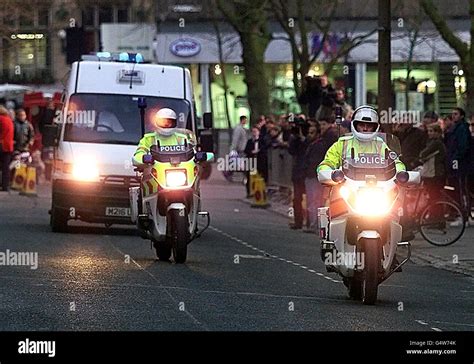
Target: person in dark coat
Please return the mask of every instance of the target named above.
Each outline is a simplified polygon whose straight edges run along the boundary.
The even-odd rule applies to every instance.
[[[15,150],[22,152],[29,151],[32,144],[33,144],[35,135],[33,126],[27,119],[27,115],[24,109],[16,109],[16,117],[14,121],[14,146]]]
[[[304,159],[308,143],[306,138],[307,134],[307,127],[302,127],[298,130],[294,129],[289,141],[288,153],[293,157],[292,172],[293,198],[294,223],[289,225],[291,229],[302,229],[304,217],[302,204],[303,200],[303,195],[306,193],[305,188],[305,174]]]
[[[410,171],[417,167],[419,163],[419,156],[421,151],[425,148],[427,139],[427,135],[420,129],[414,127],[409,115],[407,115],[403,123],[399,124],[397,131],[396,130],[395,135],[399,138],[401,146],[401,154],[400,159],[405,165],[407,170]]]
[[[257,171],[267,183],[268,181],[268,149],[270,145],[269,137],[262,137],[259,128],[255,125],[252,129],[252,136],[247,142],[244,152],[247,158],[256,158],[257,164]],[[247,180],[247,191],[248,197],[250,194],[249,177]]]
[[[317,220],[317,216],[318,208],[323,206],[323,187],[317,178],[316,167],[322,162],[329,147],[321,137],[320,132],[319,124],[309,127],[308,138],[309,143],[304,158],[305,182],[305,186],[307,198],[308,221],[309,223],[308,232],[315,233],[318,231]]]
[[[446,176],[445,162],[446,158],[446,149],[442,137],[442,128],[437,124],[432,124],[427,126],[428,141],[425,148],[420,153],[420,163],[426,163],[429,159],[434,158],[434,176],[423,177],[424,185],[428,192],[430,200],[434,201],[440,198],[440,193],[443,189],[445,184]]]
[[[446,166],[448,181],[450,185],[455,187],[457,192],[455,196],[458,202],[463,206],[462,200],[467,193],[466,180],[470,164],[469,157],[471,148],[470,143],[471,137],[468,124],[465,119],[465,111],[461,108],[454,108],[451,115],[453,124],[449,126],[445,134],[445,139],[444,139],[447,151]]]

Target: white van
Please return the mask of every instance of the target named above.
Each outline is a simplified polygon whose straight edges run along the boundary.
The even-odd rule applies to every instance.
[[[52,187],[51,227],[54,232],[67,232],[68,219],[75,219],[95,223],[104,223],[108,226],[118,223],[130,224],[129,187],[139,186],[139,181],[131,163],[131,159],[143,134],[152,131],[149,122],[159,109],[165,107],[173,109],[178,116],[178,127],[189,129],[198,135],[197,121],[195,115],[192,84],[189,70],[179,67],[153,64],[137,63],[138,55],[122,53],[119,57],[102,53],[102,54],[83,56],[82,60],[73,63],[67,87],[63,96],[63,106],[59,119],[59,126],[53,126],[43,135],[44,144],[56,145]],[[204,114],[203,119],[205,127],[211,127],[212,121],[210,114]],[[146,101],[146,109],[140,109],[138,103]],[[140,110],[145,111],[144,124],[141,120]]]

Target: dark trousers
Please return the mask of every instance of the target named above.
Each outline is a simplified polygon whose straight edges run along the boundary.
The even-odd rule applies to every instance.
[[[469,195],[467,189],[467,177],[465,173],[459,173],[456,175],[452,174],[448,176],[448,185],[453,187],[456,189],[451,194],[457,203],[462,207],[467,207],[468,203],[467,199]]]
[[[10,186],[10,171],[9,166],[11,161],[12,153],[10,152],[4,152],[0,151],[0,161],[2,165],[2,187],[3,191],[8,191]]]
[[[294,220],[294,224],[297,226],[302,227],[303,223],[303,208],[302,204],[303,200],[303,196],[305,193],[305,179],[299,180],[293,180],[293,202]]]
[[[425,178],[424,181],[424,185],[428,193],[430,201],[435,201],[439,199],[440,197],[441,191],[443,190],[445,183],[445,177],[443,176],[441,177]]]
[[[424,185],[428,193],[430,203],[439,200],[441,197],[441,191],[443,191],[445,183],[445,178],[443,175],[442,177],[424,178]],[[435,206],[432,211],[433,215],[432,218],[437,219],[442,218],[444,212],[441,210],[441,206]]]

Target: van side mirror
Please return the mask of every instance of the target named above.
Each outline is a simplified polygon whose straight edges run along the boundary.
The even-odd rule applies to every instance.
[[[203,114],[203,125],[205,129],[211,129],[213,126],[213,122],[212,113],[208,112],[204,113]]]
[[[42,144],[46,147],[55,147],[58,145],[60,128],[57,124],[53,124],[49,125],[45,125],[44,128],[42,135]]]

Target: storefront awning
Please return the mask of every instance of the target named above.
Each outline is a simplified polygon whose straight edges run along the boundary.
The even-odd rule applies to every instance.
[[[208,32],[169,32],[157,34],[154,46],[156,62],[161,63],[178,63],[182,64],[205,63],[219,63],[219,59],[217,37],[214,31]],[[456,62],[460,59],[436,31],[425,31],[419,33],[413,55],[413,62]],[[291,63],[292,59],[290,43],[285,40],[286,33],[274,34],[275,40],[271,41],[265,53],[265,63]],[[347,58],[347,62],[356,63],[366,63],[377,62],[378,46],[377,41],[378,35],[374,34],[363,43],[352,50]],[[242,49],[238,34],[231,32],[226,32],[221,34],[224,63],[242,63],[241,55]],[[392,62],[405,62],[408,56],[409,48],[408,32],[392,32]],[[323,46],[323,50],[318,59],[322,62],[327,62],[337,50],[343,35],[335,33],[330,38]],[[317,48],[321,46],[321,34],[314,33],[309,38],[309,47]],[[469,32],[458,32],[457,34],[464,42],[469,42],[470,37]],[[363,33],[354,33],[352,37],[363,35]]]

